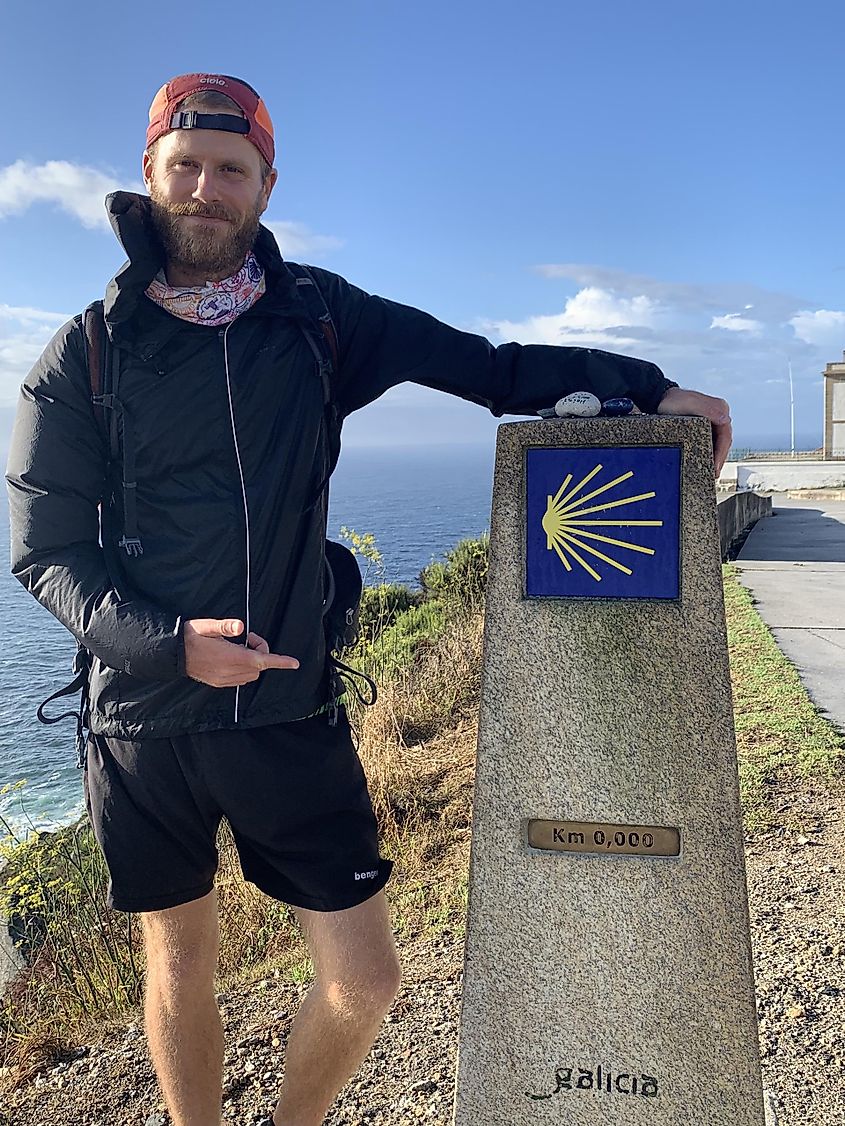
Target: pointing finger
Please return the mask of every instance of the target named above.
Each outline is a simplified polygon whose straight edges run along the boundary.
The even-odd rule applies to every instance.
[[[299,661],[292,657],[269,653],[260,657],[263,669],[299,669]]]
[[[253,650],[245,650],[251,659],[252,667],[260,672],[270,669],[283,669],[287,670],[299,668],[299,661],[295,658],[268,652],[266,653]]]

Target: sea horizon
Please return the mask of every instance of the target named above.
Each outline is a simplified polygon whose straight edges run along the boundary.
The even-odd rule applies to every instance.
[[[442,443],[406,447],[350,445],[345,448],[331,484],[328,534],[333,539],[341,538],[341,527],[373,535],[382,559],[382,568],[363,567],[366,583],[384,581],[417,586],[421,569],[464,538],[478,536],[489,528],[495,446],[492,442]],[[28,828],[49,829],[76,819],[83,811],[80,773],[75,767],[72,722],[46,727],[37,722],[34,710],[49,694],[68,682],[75,644],[70,634],[28,595],[8,571],[8,520],[3,517],[0,532],[0,560],[7,560],[0,570],[0,603],[7,628],[7,641],[0,665],[0,787],[27,778],[23,792],[0,794],[0,812],[18,832]],[[757,449],[784,450],[783,435],[759,435]],[[7,513],[5,493],[0,504]]]
[[[462,446],[414,447],[406,451],[350,447],[344,451],[331,484],[328,535],[339,540],[344,527],[361,534],[371,533],[382,558],[382,567],[362,566],[368,584],[384,581],[416,586],[420,570],[464,538],[481,535],[489,525],[494,450],[492,443]],[[7,628],[7,643],[0,661],[0,788],[25,777],[28,781],[20,792],[0,794],[0,813],[16,832],[53,829],[76,820],[83,813],[82,774],[75,766],[73,721],[43,727],[34,716],[41,701],[71,679],[70,665],[76,646],[70,634],[19,585],[9,572],[7,500],[4,492],[0,505],[0,558],[7,561],[0,571],[0,610]],[[52,705],[50,714],[59,714],[74,706],[79,697]]]

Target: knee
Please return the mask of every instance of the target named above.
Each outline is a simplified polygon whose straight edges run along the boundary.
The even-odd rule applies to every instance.
[[[216,964],[206,957],[198,957],[195,953],[165,949],[148,952],[145,997],[167,1007],[181,1008],[187,1004],[192,1006],[214,997],[214,979]]]
[[[373,1018],[381,1019],[393,1003],[401,984],[401,969],[394,954],[380,961],[360,968],[357,972],[329,981],[325,986],[325,992],[330,1005],[338,1013],[349,1014],[365,1012]]]

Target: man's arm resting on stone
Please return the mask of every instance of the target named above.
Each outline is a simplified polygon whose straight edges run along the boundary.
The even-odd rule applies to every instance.
[[[397,383],[409,381],[451,393],[487,407],[494,414],[533,414],[573,391],[590,391],[602,400],[619,396],[631,397],[639,410],[649,413],[694,414],[709,418],[714,428],[714,459],[718,475],[731,446],[731,429],[728,405],[724,400],[680,388],[650,362],[597,349],[511,343],[495,346],[484,337],[452,328],[420,310],[368,294],[328,271],[315,270],[338,327],[341,358],[337,393],[344,416],[366,404]]]
[[[327,300],[338,330],[341,363],[336,392],[344,416],[372,401],[391,387],[407,381],[450,393],[487,407],[496,417],[504,414],[531,415],[572,391],[591,391],[601,399],[628,395],[642,411],[655,412],[665,392],[675,386],[653,363],[596,349],[511,343],[496,346],[480,335],[458,330],[415,308],[366,293],[336,275],[316,268],[314,272]]]

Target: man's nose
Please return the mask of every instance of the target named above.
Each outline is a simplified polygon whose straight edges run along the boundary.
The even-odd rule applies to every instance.
[[[206,202],[216,202],[220,200],[218,179],[213,169],[202,166],[198,174],[195,188],[192,194],[193,198],[199,201]]]

